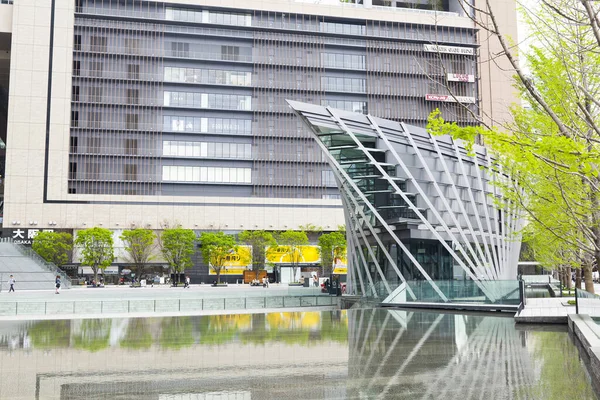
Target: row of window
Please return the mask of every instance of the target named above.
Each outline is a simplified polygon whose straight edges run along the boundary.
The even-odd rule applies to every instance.
[[[186,92],[164,91],[164,106],[170,106],[217,109],[225,109],[251,111],[251,96],[227,94],[199,93],[191,92]]]
[[[186,132],[205,133],[228,134],[251,134],[251,129],[252,121],[247,119],[221,118],[214,118],[164,115],[163,131]]]
[[[251,168],[238,168],[216,167],[203,167],[181,166],[163,166],[162,180],[169,182],[199,182],[222,183],[251,183]]]
[[[339,53],[325,53],[325,52],[321,54],[321,58],[323,67],[340,68],[352,69],[365,70],[366,66],[366,55],[355,55]]]
[[[224,158],[251,159],[251,144],[245,144],[213,142],[197,142],[175,141],[163,141],[163,156],[192,157]]]
[[[353,78],[331,77],[322,77],[321,80],[323,90],[330,91],[358,92],[362,93],[366,92],[366,78]]]
[[[220,84],[240,86],[251,86],[251,72],[204,69],[189,68],[165,67],[164,70],[164,80],[168,82],[196,83],[209,84]]]
[[[320,28],[321,32],[341,34],[352,35],[360,35],[362,36],[366,34],[366,27],[363,25],[341,23],[325,22],[320,22]]]
[[[165,20],[201,23],[205,23],[240,26],[251,26],[252,22],[252,18],[250,14],[246,14],[222,12],[218,12],[206,10],[196,10],[167,7],[165,10]]]
[[[333,108],[347,111],[367,114],[368,112],[367,102],[361,101],[334,100],[322,99],[320,104],[323,106],[329,106]]]

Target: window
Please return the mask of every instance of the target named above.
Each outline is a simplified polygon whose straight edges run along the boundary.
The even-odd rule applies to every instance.
[[[137,180],[137,165],[135,164],[125,164],[124,168],[125,174],[125,180],[129,181],[133,181]]]
[[[97,103],[102,102],[103,96],[103,88],[101,87],[92,87],[88,88],[88,101]]]
[[[106,53],[107,51],[107,38],[102,36],[92,36],[90,39],[91,51]]]
[[[71,111],[71,126],[74,127],[78,127],[79,125],[79,111]]]
[[[76,153],[78,152],[78,137],[70,137],[70,152],[75,154]]]
[[[221,46],[221,56],[222,60],[239,61],[240,57],[239,56],[239,52],[240,48],[237,46]]]
[[[208,167],[167,166],[163,166],[163,181],[182,182],[196,182],[219,183],[251,183],[251,168]]]
[[[91,137],[87,138],[87,140],[88,145],[87,146],[87,152],[93,154],[95,154],[102,153],[101,148],[101,138],[99,137]]]
[[[80,76],[80,65],[81,65],[80,61],[74,60],[73,63],[73,76]]]
[[[125,153],[129,155],[137,155],[138,153],[138,140],[136,139],[125,139]]]
[[[90,76],[97,77],[102,77],[103,67],[103,63],[98,61],[90,61],[89,66],[90,72]]]
[[[126,129],[138,129],[138,119],[139,115],[137,114],[126,114]]]
[[[97,128],[101,127],[101,123],[100,114],[99,112],[89,111],[88,114],[88,122],[87,126],[90,127]]]
[[[75,35],[74,38],[74,50],[76,51],[80,51],[81,49],[81,43],[82,43],[81,39],[81,35]]]
[[[128,67],[128,79],[132,79],[137,80],[139,79],[140,66],[136,64],[129,64]]]
[[[77,163],[75,162],[70,162],[69,165],[69,179],[77,179]]]
[[[73,86],[72,89],[72,101],[78,102],[79,100],[80,87],[78,86]]]
[[[139,39],[133,38],[125,38],[124,41],[126,51],[130,54],[137,54],[139,47]]]
[[[127,104],[132,104],[130,105],[139,104],[139,90],[137,89],[127,89]]]
[[[189,57],[189,43],[177,42],[172,42],[171,45],[172,56],[177,57]]]

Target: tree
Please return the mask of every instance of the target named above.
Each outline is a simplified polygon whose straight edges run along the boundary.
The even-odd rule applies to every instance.
[[[335,260],[341,258],[345,255],[347,246],[345,234],[344,232],[335,231],[330,233],[321,235],[318,239],[318,245],[320,246],[321,264],[322,265],[324,274],[327,275],[332,272],[332,266]]]
[[[297,271],[302,255],[301,246],[308,245],[309,243],[308,237],[304,231],[297,231],[289,230],[279,233],[277,236],[277,241],[278,245],[285,248],[285,252],[292,266],[294,279],[295,279]]]
[[[75,241],[75,245],[81,249],[81,264],[90,266],[93,270],[95,282],[98,282],[98,271],[101,271],[112,263],[114,259],[112,231],[104,228],[95,227],[87,229],[78,232]]]
[[[522,68],[510,40],[503,35],[494,11],[487,1],[480,9],[461,1],[462,7],[473,7],[472,11],[485,16],[489,24],[478,24],[498,41],[515,74],[515,85],[529,107],[514,106],[512,110],[513,121],[499,128],[483,124],[477,127],[459,127],[455,124],[444,124],[439,113],[432,114],[428,128],[434,134],[448,134],[472,143],[479,137],[494,152],[497,169],[513,178],[499,183],[509,207],[519,206],[527,217],[533,236],[538,238],[532,244],[537,255],[562,269],[575,267],[584,271],[586,291],[594,292],[591,272],[593,264],[600,265],[600,124],[600,28],[597,17],[600,5],[591,1],[560,0],[552,2],[543,1],[535,4],[534,8],[524,10],[524,19],[531,29],[531,36],[535,45],[524,55],[519,55],[521,60],[525,60],[530,72]]]
[[[246,230],[240,233],[238,236],[239,241],[252,247],[251,257],[252,256],[251,264],[253,271],[261,270],[265,268],[266,249],[276,245],[276,241],[272,234],[269,232],[261,230],[253,231]]]
[[[32,249],[46,261],[54,264],[59,267],[69,262],[72,254],[73,246],[73,239],[71,234],[60,232],[40,231],[35,237],[32,244]]]
[[[220,231],[215,233],[211,232],[205,232],[200,235],[201,250],[204,261],[208,263],[210,268],[214,270],[217,276],[217,284],[220,284],[220,275],[228,256],[232,254],[237,249],[235,238]]]
[[[177,285],[178,281],[178,274],[182,272],[187,268],[193,266],[191,257],[195,252],[195,248],[196,236],[192,230],[178,227],[165,229],[160,236],[159,245],[164,259],[168,262],[170,267],[175,274],[175,280],[174,284]]]
[[[125,230],[119,238],[125,243],[124,249],[127,254],[128,261],[132,263],[135,267],[136,273],[139,279],[141,279],[146,267],[149,262],[155,258],[154,252],[156,236],[152,230],[140,228],[135,228],[137,229]]]

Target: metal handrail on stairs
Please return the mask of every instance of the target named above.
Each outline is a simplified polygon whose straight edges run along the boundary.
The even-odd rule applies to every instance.
[[[62,286],[65,288],[69,288],[72,286],[72,282],[65,272],[53,263],[48,262],[44,259],[32,249],[20,244],[15,243],[11,240],[2,240],[2,242],[7,243],[11,243],[13,248],[14,248],[22,255],[31,259],[38,265],[50,272],[61,277]]]

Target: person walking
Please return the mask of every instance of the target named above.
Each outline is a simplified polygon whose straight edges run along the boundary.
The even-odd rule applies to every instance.
[[[55,281],[55,294],[59,294],[60,286],[61,288],[61,282],[60,277],[61,276],[57,275]]]
[[[9,294],[12,290],[12,292],[15,292],[14,286],[15,282],[13,275],[10,275],[8,282],[9,286]]]
[[[188,276],[186,276],[185,280],[184,289],[187,288],[189,288],[190,282],[190,277]]]

